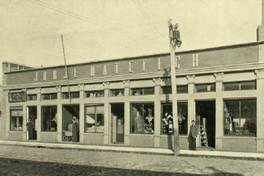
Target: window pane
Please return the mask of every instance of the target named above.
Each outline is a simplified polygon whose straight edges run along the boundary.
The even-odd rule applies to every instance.
[[[85,109],[85,132],[104,132],[104,105],[93,105],[89,106],[86,106]]]
[[[27,95],[27,100],[29,101],[33,101],[37,100],[37,95],[35,94],[31,94]]]
[[[149,134],[153,134],[154,132],[154,104],[152,103],[134,103],[132,104],[131,105],[131,133],[135,133],[139,134],[142,133]]]
[[[70,97],[73,98],[79,98],[80,97],[80,93],[78,92],[63,92],[62,94],[62,98],[65,99],[69,99],[69,95],[70,93]]]
[[[241,90],[245,90],[256,89],[256,81],[245,81],[247,82],[242,82],[241,85]]]
[[[85,92],[86,96],[86,97],[90,98],[103,97],[104,97],[104,91],[102,90],[103,91],[99,90],[101,91],[89,91]]]
[[[154,88],[152,87],[150,88],[144,88],[143,91],[144,91],[144,95],[153,95],[154,93]]]
[[[57,106],[46,106],[42,107],[42,114],[41,112],[42,119],[41,117],[42,121],[42,131],[50,131],[52,132],[57,131]]]
[[[161,130],[161,134],[172,134],[173,132],[173,127],[172,108],[172,103],[166,103],[162,104],[162,109]],[[179,134],[183,134],[183,135],[187,134],[188,128],[188,103],[186,102],[179,102],[177,103],[178,113],[178,118],[179,130]]]
[[[124,89],[115,89],[110,91],[110,96],[123,96],[124,94]]]
[[[224,127],[225,135],[244,136],[256,136],[256,100],[254,99],[249,99],[247,100],[228,100],[224,101]]]
[[[183,93],[188,93],[188,85],[181,85],[177,86],[177,93],[180,93],[178,94]]]
[[[235,83],[224,83],[224,91],[237,90],[239,90],[239,84]]]
[[[137,96],[138,95],[153,95],[154,93],[154,87],[150,87],[148,88],[135,88],[131,89],[131,95]]]
[[[95,132],[95,122],[96,124],[95,114],[86,114],[85,118],[86,118],[85,128],[85,132]]]
[[[97,119],[96,128],[96,132],[104,132],[104,114],[97,114]]]
[[[42,94],[42,99],[45,100],[50,100],[57,99],[57,93],[50,93],[48,94]]]
[[[131,89],[131,94],[135,96],[139,95],[143,95],[143,89]]]
[[[23,113],[22,108],[20,109],[11,109],[10,112],[10,130],[15,131],[22,131],[23,129]]]
[[[93,106],[87,106],[85,107],[86,111],[86,114],[95,114],[95,107]]]
[[[195,85],[196,91],[197,92],[214,92],[215,90],[215,83],[210,83],[206,84],[197,84]]]

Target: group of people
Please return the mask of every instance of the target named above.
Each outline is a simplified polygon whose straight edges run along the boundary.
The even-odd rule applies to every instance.
[[[78,142],[79,140],[79,121],[77,117],[75,116],[72,117],[71,130],[72,135],[71,140],[73,142]],[[28,134],[28,138],[29,140],[33,140],[36,139],[37,131],[36,133],[35,124],[35,119],[36,118],[32,117],[28,119],[30,120],[26,123]],[[52,119],[51,122],[51,128],[52,130],[56,130],[57,128],[57,124],[56,119]]]
[[[198,126],[199,121],[195,120],[192,120],[192,123],[191,123],[189,132],[188,137],[189,149],[192,150],[196,150],[196,139],[199,133],[199,124]],[[163,124],[163,133],[165,134],[169,134],[169,135],[173,134],[174,129],[173,128],[173,118],[172,113],[168,113],[166,112],[162,120]]]

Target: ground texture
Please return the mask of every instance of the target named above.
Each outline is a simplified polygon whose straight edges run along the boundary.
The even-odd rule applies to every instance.
[[[233,176],[251,175],[264,176],[264,161],[246,160],[215,158],[193,157],[180,157],[161,155],[142,154],[132,153],[107,152],[103,151],[72,150],[64,149],[56,149],[16,146],[0,145],[0,176],[20,176],[24,175],[31,176],[42,176],[47,175],[58,176],[79,175],[77,176],[96,175],[112,176],[119,175],[129,176],[132,175],[152,175],[154,176],[165,175],[169,176],[174,175],[209,175],[213,176],[224,175],[235,175]]]

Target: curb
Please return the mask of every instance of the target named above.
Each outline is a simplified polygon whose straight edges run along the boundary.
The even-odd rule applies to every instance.
[[[179,154],[179,156],[192,157],[199,157],[216,158],[234,159],[252,160],[264,160],[264,153],[248,153],[236,152],[232,152],[214,151],[195,151],[181,150]]]
[[[174,155],[173,151],[172,151],[168,149],[148,148],[128,147],[114,146],[100,145],[93,145],[73,144],[66,144],[50,143],[30,142],[7,141],[6,141],[0,141],[0,145],[15,146],[19,146],[37,148],[59,149],[78,150],[98,151],[101,152],[110,152],[129,153],[136,153],[156,155]]]

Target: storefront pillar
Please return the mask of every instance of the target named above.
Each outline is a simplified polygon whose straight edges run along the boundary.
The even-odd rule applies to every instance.
[[[215,144],[215,148],[219,150],[222,150],[223,146],[222,144],[223,134],[224,127],[223,126],[224,121],[223,116],[223,98],[222,94],[223,80],[223,73],[218,73],[213,76],[215,76],[216,88],[216,92],[215,115],[215,128],[216,126],[215,133],[215,139],[216,137]]]
[[[85,116],[85,107],[84,100],[83,100],[85,96],[84,93],[84,84],[80,84],[82,85],[79,85],[80,89],[80,95],[79,108],[80,108],[79,115],[79,123],[80,127],[79,125],[80,131],[79,129],[80,133],[80,143],[83,143],[84,141],[84,132]]]
[[[264,152],[264,107],[263,109],[264,105],[264,70],[256,70],[257,89],[257,120],[256,118],[257,124],[256,130],[257,138],[257,152]]]
[[[112,129],[108,128],[111,126],[109,125],[110,121],[109,118],[111,117],[109,109],[110,109],[109,107],[110,105],[108,100],[109,92],[109,82],[105,82],[103,83],[104,91],[104,144],[108,144],[110,143],[109,134],[111,134],[110,131]]]
[[[125,145],[129,145],[130,144],[129,140],[130,126],[130,102],[128,101],[130,92],[130,81],[128,80],[123,82],[124,86],[124,98],[125,100],[124,107],[125,105],[124,110],[124,122],[125,120],[124,129],[124,143]]]
[[[23,108],[23,140],[26,141],[27,139],[27,125],[26,127],[27,119],[27,107],[24,101]]]
[[[6,115],[6,139],[10,138],[9,137],[10,125],[10,117],[11,119],[10,109],[8,97],[8,91],[4,91],[4,95],[2,96],[6,97],[5,100],[6,107],[5,105],[6,111],[5,109]]]
[[[57,140],[58,142],[62,142],[62,107],[61,96],[62,92],[61,91],[61,87],[59,87],[58,90],[58,96],[57,94],[58,98],[57,111]]]
[[[189,135],[190,127],[192,120],[196,120],[195,102],[194,97],[194,82],[195,76],[193,75],[189,75],[188,77],[187,75],[188,87],[188,133]]]
[[[41,98],[41,91],[40,87],[37,91],[37,113],[36,126],[35,126],[37,133],[37,141],[40,141],[41,135],[40,137],[41,129],[41,117],[42,119],[41,114],[41,104],[40,106]]]
[[[160,100],[161,90],[161,84],[162,80],[159,78],[155,79],[153,79],[155,88],[154,89],[154,147],[159,147],[160,145],[160,137],[161,131],[160,133],[161,123],[161,104]]]

